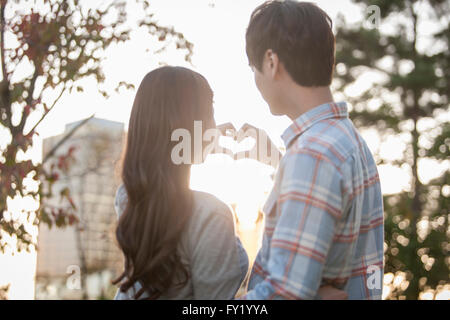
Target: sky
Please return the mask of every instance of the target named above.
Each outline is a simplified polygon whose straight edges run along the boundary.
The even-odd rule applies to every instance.
[[[42,157],[42,139],[62,133],[66,124],[83,119],[95,113],[96,117],[123,122],[127,126],[135,91],[120,90],[119,94],[112,91],[121,80],[131,83],[138,87],[145,74],[163,63],[188,67],[204,75],[214,91],[214,106],[216,123],[232,122],[237,129],[246,122],[264,129],[278,146],[283,145],[280,136],[290,122],[286,117],[274,117],[255,86],[252,73],[245,52],[245,32],[251,12],[264,1],[248,0],[198,0],[192,1],[156,0],[151,2],[152,11],[160,24],[173,27],[194,44],[192,65],[184,61],[184,52],[177,51],[172,45],[166,52],[154,55],[154,51],[160,46],[142,29],[132,32],[130,41],[123,44],[112,45],[105,53],[103,65],[106,80],[102,87],[113,93],[107,101],[98,92],[97,85],[93,79],[82,81],[84,92],[63,95],[57,106],[41,124],[37,129],[40,135],[30,156],[36,160]],[[249,227],[256,218],[257,210],[263,201],[272,184],[270,176],[273,170],[252,160],[242,160],[237,163],[219,156],[210,156],[204,165],[194,166],[192,170],[191,188],[199,190],[208,191],[228,203],[237,203],[236,211],[243,217]],[[0,278],[0,285],[11,280],[10,299],[28,299],[33,297],[33,271],[35,267],[35,256],[16,253],[14,257],[9,254],[0,257],[2,267],[7,269]],[[338,5],[336,1],[317,1],[334,19],[338,11],[345,11],[350,18],[358,16],[358,11],[345,0],[341,0]],[[135,20],[141,16],[132,1],[128,1],[128,12],[129,21]],[[51,102],[57,93],[50,93],[45,97]],[[85,2],[83,3],[94,6],[105,1]],[[16,272],[18,264],[28,269]],[[28,70],[25,68],[17,74],[25,74]],[[30,125],[35,122],[30,116]]]
[[[199,0],[193,1],[157,0],[149,2],[157,21],[162,25],[172,26],[194,44],[192,65],[183,60],[185,52],[175,50],[173,46],[161,54],[152,54],[159,46],[144,29],[134,31],[129,42],[112,46],[105,52],[104,71],[106,79],[103,87],[110,91],[121,81],[131,83],[138,87],[145,74],[163,63],[188,67],[204,75],[214,91],[214,103],[215,119],[217,124],[232,122],[238,130],[245,122],[264,129],[279,147],[283,146],[280,136],[290,123],[288,117],[272,116],[267,105],[256,88],[245,50],[245,33],[252,10],[265,1],[248,0],[244,1],[228,0]],[[227,203],[238,203],[238,211],[246,212],[246,216],[252,221],[256,216],[247,212],[258,212],[255,207],[261,205],[272,184],[270,176],[272,169],[251,160],[233,161],[220,156],[210,156],[203,165],[192,167],[191,188],[212,193]],[[85,92],[68,94],[59,101],[59,105],[38,128],[42,138],[54,135],[63,131],[65,124],[85,118],[95,113],[96,117],[123,122],[127,126],[135,91],[122,89],[119,93],[113,92],[107,100],[97,93],[97,86],[94,80],[82,81]],[[343,12],[354,22],[360,15],[360,10],[348,1],[318,1],[317,3],[327,11],[333,20],[339,12]],[[129,22],[140,17],[138,8],[130,1],[128,5]]]
[[[113,90],[121,80],[131,83],[137,88],[146,73],[158,67],[162,63],[173,65],[180,65],[191,68],[205,76],[214,91],[214,106],[216,123],[232,122],[237,129],[246,122],[264,129],[279,147],[283,146],[280,135],[290,123],[289,118],[282,116],[273,116],[270,112],[267,104],[262,98],[255,85],[245,52],[245,33],[251,12],[264,0],[197,0],[193,1],[169,0],[153,0],[150,5],[155,18],[161,25],[172,26],[194,44],[192,65],[184,61],[184,51],[175,50],[174,45],[169,46],[168,50],[159,54],[153,53],[160,45],[143,29],[135,28],[131,35],[131,40],[125,43],[115,44],[106,50],[103,65],[106,82],[100,86],[112,94],[107,100],[98,93],[98,85],[92,78],[78,82],[85,88],[83,93],[64,94],[57,106],[39,126],[38,131],[40,135],[31,154],[33,159],[40,159],[42,155],[42,139],[63,132],[65,124],[83,119],[93,114],[97,117],[122,122],[127,126],[135,91],[122,89],[117,94]],[[383,193],[394,193],[408,187],[409,181],[408,167],[381,166],[380,171]],[[335,21],[338,14],[343,14],[348,24],[364,18],[360,8],[348,0],[321,0],[315,1]],[[383,156],[393,159],[402,157],[405,144],[401,137],[393,137],[380,147],[378,135],[375,130],[369,130],[362,133],[372,151],[379,150]],[[211,188],[211,183],[200,177],[202,175],[210,177],[214,170],[205,171],[209,165],[204,165],[193,170],[193,183],[200,188]],[[437,176],[447,163],[437,167],[428,165],[419,166],[421,176],[425,181]],[[128,1],[127,8],[128,20],[131,24],[142,17],[138,6],[132,1]],[[370,85],[370,81],[364,74],[351,90],[353,94]],[[267,169],[253,162],[249,167],[258,171],[253,173],[262,176],[267,174]],[[109,1],[84,1],[83,5],[95,7],[109,2]],[[231,198],[232,191],[216,190],[225,201]],[[44,98],[51,102],[58,92],[49,92]],[[38,118],[38,114],[30,117],[28,125],[33,125]],[[243,164],[238,164],[242,172],[248,172]],[[233,181],[229,180],[221,184],[226,187]],[[26,68],[17,74],[26,74]],[[239,172],[236,166],[230,170]],[[430,26],[426,24],[423,29],[427,30]],[[224,177],[215,177],[220,180]]]
[[[280,135],[291,122],[287,117],[274,116],[270,113],[268,105],[262,98],[255,85],[245,52],[245,33],[251,12],[262,0],[156,0],[150,1],[152,10],[160,25],[173,26],[195,45],[191,65],[184,61],[184,52],[177,51],[173,46],[161,54],[153,54],[159,45],[142,29],[134,31],[131,35],[131,40],[122,44],[113,45],[106,51],[103,66],[106,80],[102,87],[113,93],[109,99],[104,99],[97,91],[97,84],[91,79],[82,81],[84,92],[64,95],[57,106],[37,129],[42,139],[62,133],[65,125],[85,118],[95,113],[96,117],[123,122],[127,126],[135,92],[122,89],[117,94],[112,90],[121,81],[132,83],[137,88],[146,73],[158,67],[162,63],[188,67],[204,75],[214,91],[214,106],[216,123],[232,122],[236,128],[247,122],[257,127],[263,128],[278,146],[282,146]],[[272,169],[251,160],[243,160],[236,162],[212,156],[202,165],[193,167],[192,172],[191,187],[198,190],[208,191],[228,203],[237,203],[237,211],[249,224],[256,219],[257,208],[261,205],[272,184],[270,176]],[[407,168],[397,168],[385,166],[380,169],[382,187],[383,193],[394,193],[408,187],[410,177]],[[325,0],[316,2],[334,21],[339,13],[343,14],[349,23],[362,19],[362,11],[348,0]],[[379,148],[381,153],[388,157],[400,157],[404,151],[402,140],[394,137],[386,144],[380,147],[377,132],[368,130],[362,133],[373,153]],[[31,288],[14,287],[11,292],[12,298],[29,297]],[[133,2],[129,0],[128,9],[129,22],[139,17],[139,12]],[[439,173],[443,169],[427,165],[425,171],[422,175],[428,179]],[[32,159],[39,159],[41,155],[41,140],[37,140]],[[93,6],[105,1],[88,2]]]
[[[268,107],[257,91],[245,52],[245,32],[252,10],[264,1],[248,0],[244,1],[226,0],[200,0],[190,1],[158,0],[150,2],[156,18],[162,25],[172,25],[194,44],[193,66],[183,60],[183,52],[177,52],[173,49],[156,56],[150,52],[157,46],[143,29],[133,32],[131,40],[124,44],[114,45],[108,49],[104,63],[106,79],[105,86],[111,88],[120,81],[124,80],[138,86],[145,74],[158,66],[159,62],[189,67],[203,74],[209,82],[215,94],[215,116],[217,124],[230,121],[239,128],[245,121],[265,129],[277,143],[281,143],[279,136],[289,124],[289,119],[282,117],[275,117],[270,114]],[[95,112],[96,116],[127,123],[135,91],[122,91],[105,101],[97,92],[95,81],[86,81],[85,92],[65,96],[60,102],[61,107],[53,112],[39,129],[43,137],[52,135],[63,130],[64,124],[87,117]],[[336,1],[318,1],[317,3],[327,11],[333,19],[343,7],[350,17],[358,16],[359,11],[346,0],[342,0],[338,5]],[[131,1],[129,7],[130,21],[135,17]]]
[[[214,92],[214,106],[216,123],[232,122],[237,129],[246,122],[264,129],[278,146],[283,146],[280,136],[291,122],[287,117],[271,115],[267,104],[262,98],[255,85],[245,52],[245,33],[251,12],[264,0],[201,0],[189,1],[167,0],[156,0],[151,2],[152,11],[161,25],[172,26],[194,44],[194,51],[192,65],[184,61],[184,52],[178,51],[172,46],[166,51],[160,54],[152,53],[160,46],[142,29],[134,31],[131,35],[131,41],[112,46],[105,52],[104,69],[106,80],[102,87],[111,92],[120,81],[131,83],[137,88],[144,75],[163,63],[188,67],[204,75],[209,82]],[[65,124],[85,118],[95,113],[97,117],[123,122],[127,126],[135,91],[122,89],[119,93],[113,92],[107,101],[98,93],[95,81],[91,79],[83,81],[85,92],[68,94],[60,100],[59,105],[40,126],[38,131],[43,138],[63,132]],[[215,193],[225,200],[235,197],[229,187],[233,175],[215,176],[215,167],[204,165],[193,169],[193,183],[196,188],[212,190],[210,179],[206,180],[200,176],[211,177],[222,180],[222,191],[215,187]],[[387,165],[379,168],[384,193],[396,193],[409,186],[409,172],[407,167],[401,168]],[[329,0],[314,1],[329,14],[335,22],[338,14],[343,14],[348,24],[363,19],[360,8],[348,0],[333,1]],[[382,154],[391,158],[399,158],[404,150],[404,142],[394,137],[381,146],[376,132],[368,130],[362,133],[373,153],[379,148]],[[422,179],[428,180],[438,175],[444,167],[420,166]],[[139,11],[132,1],[128,1],[129,22],[140,18]],[[354,94],[370,84],[370,79],[362,77],[352,89]],[[249,165],[255,175],[268,170],[254,163]],[[244,165],[239,165],[230,170],[236,172],[248,172]],[[39,141],[36,145],[35,157],[39,157],[40,147]],[[100,2],[92,2],[92,7]],[[267,190],[269,184],[264,183]]]

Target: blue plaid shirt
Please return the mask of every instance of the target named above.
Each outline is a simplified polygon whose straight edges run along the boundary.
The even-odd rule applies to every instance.
[[[243,299],[317,299],[320,285],[330,284],[347,292],[349,299],[381,299],[383,272],[383,204],[378,173],[373,157],[364,140],[356,130],[348,116],[346,102],[320,105],[300,116],[282,135],[287,151],[280,163],[273,189],[263,209],[265,216],[265,226],[262,245],[252,269],[248,290]]]

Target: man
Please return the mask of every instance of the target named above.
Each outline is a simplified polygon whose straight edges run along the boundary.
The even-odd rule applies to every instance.
[[[282,135],[286,148],[286,152],[279,164],[274,186],[263,209],[265,216],[265,227],[262,245],[252,269],[247,293],[243,299],[317,299],[319,287],[329,285],[344,290],[350,299],[381,299],[383,268],[383,206],[378,173],[374,160],[364,140],[356,130],[348,116],[347,103],[334,103],[330,88],[333,72],[335,43],[331,20],[325,12],[312,3],[289,1],[269,1],[256,8],[252,14],[246,35],[246,49],[257,87],[274,115],[287,115],[293,122]]]

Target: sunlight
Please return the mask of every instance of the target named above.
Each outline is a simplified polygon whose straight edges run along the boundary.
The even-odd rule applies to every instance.
[[[159,44],[146,30],[132,30],[129,42],[111,45],[105,53],[103,62],[105,82],[99,85],[93,77],[76,82],[85,89],[81,92],[64,93],[58,105],[40,125],[37,130],[40,135],[33,138],[33,145],[26,153],[20,152],[17,160],[31,159],[35,164],[42,161],[43,139],[63,132],[65,124],[89,117],[95,113],[96,117],[123,122],[126,130],[136,90],[113,91],[119,82],[124,81],[132,84],[137,88],[145,74],[163,64],[185,66],[204,75],[214,92],[214,116],[217,124],[231,122],[239,129],[240,125],[248,123],[265,130],[278,147],[282,146],[281,134],[292,121],[287,117],[272,115],[267,104],[257,89],[245,50],[245,32],[252,10],[265,0],[233,1],[214,1],[214,10],[209,6],[210,0],[192,2],[180,1],[154,0],[151,4],[160,23],[180,30],[195,46],[191,64],[184,60],[184,53],[176,49],[176,44],[172,41],[166,51],[158,52]],[[257,252],[262,221],[257,218],[273,185],[274,169],[253,160],[234,160],[224,155],[214,154],[208,156],[203,164],[191,166],[190,189],[210,193],[230,206],[237,219],[237,228],[243,243],[248,246],[250,260],[254,259]],[[360,131],[377,160],[386,160],[378,168],[383,196],[411,190],[411,164],[405,163],[410,151],[410,134],[388,136],[389,132],[379,128]],[[0,285],[11,283],[9,299],[35,299],[36,251],[18,253],[10,250],[0,255]],[[359,21],[363,18],[357,5],[348,0],[337,2],[319,0],[315,2],[325,9],[335,21],[338,14],[343,14],[348,21]],[[384,80],[380,72],[369,71],[362,67],[355,83],[344,92],[351,97],[358,97],[364,90],[369,90]],[[424,185],[450,168],[450,160],[436,161],[421,157],[418,163],[419,178]],[[39,204],[31,197],[17,197],[7,200],[9,210],[4,217],[25,220],[23,213],[37,211]],[[409,286],[404,272],[384,274],[383,299]],[[445,112],[417,123],[419,132],[442,129],[435,124],[450,121],[450,112]],[[424,290],[419,297],[424,300],[450,300],[450,285],[442,285],[436,290]],[[394,100],[398,93],[382,92],[384,96],[374,101],[366,101],[370,109],[376,108],[381,100],[392,105],[402,105]],[[235,151],[250,149],[252,142],[249,138],[238,144],[231,138],[223,138],[224,145]],[[29,76],[32,71],[26,61],[18,66],[14,74],[19,78]],[[5,149],[12,136],[0,127],[0,149]],[[42,98],[49,105],[59,93],[58,88],[46,91]],[[425,219],[419,223],[418,233],[420,237],[428,232],[432,222]],[[398,65],[401,76],[411,71],[413,63],[407,61]],[[29,117],[25,128],[32,127],[40,117],[42,111],[37,111]],[[128,8],[131,19],[137,19],[140,13],[135,3]],[[435,260],[422,255],[425,270],[431,269]],[[29,190],[36,190],[37,182],[28,178],[23,182]],[[100,87],[111,94],[110,99],[104,99],[98,91]],[[14,46],[15,36],[6,33],[6,40]],[[450,196],[450,186],[446,185],[442,189],[443,196]],[[410,240],[400,235],[396,241],[405,245]],[[29,230],[36,241],[38,229],[30,226]],[[435,103],[440,102],[440,95],[436,95]],[[386,69],[391,66],[388,61],[384,61]],[[14,244],[14,239],[9,238],[10,243]],[[332,93],[337,97],[341,92]],[[27,10],[33,6],[28,3]],[[13,123],[21,120],[14,118]]]
[[[8,295],[9,299],[13,300],[17,299],[24,300],[34,299],[34,293],[36,262],[36,251],[32,250],[31,252],[15,252],[13,253],[9,252],[0,255],[0,263],[2,271],[0,274],[0,286],[10,284],[10,287]]]
[[[443,291],[438,292],[435,297],[436,300],[450,300],[450,285],[446,285],[442,290]]]
[[[445,171],[449,170],[450,166],[450,160],[443,161],[439,162],[431,159],[424,158],[419,160],[418,166],[419,170],[419,178],[423,183],[427,183],[432,180],[442,175]]]
[[[8,245],[5,250],[5,252],[0,254],[0,264],[2,272],[0,272],[0,286],[10,284],[10,287],[8,295],[9,299],[34,299],[35,285],[36,258],[37,256],[36,251],[33,247],[29,252],[22,250],[20,253],[16,248],[16,239],[6,234],[3,234],[5,241]],[[32,241],[37,242],[38,229],[29,222],[34,219],[38,204],[31,196],[21,197],[17,195],[14,199],[7,199],[9,211],[5,213],[5,218],[11,218],[17,221],[23,222],[25,228],[32,237]],[[30,212],[29,220],[27,221],[26,216],[23,212]]]
[[[191,188],[195,190],[202,191],[213,194],[226,203],[230,205],[235,203],[237,217],[242,228],[249,229],[253,228],[258,215],[258,211],[264,202],[265,198],[270,190],[273,183],[270,177],[273,169],[267,166],[260,164],[253,160],[244,160],[234,161],[223,155],[210,155],[203,164],[192,166],[191,173]]]
[[[410,174],[408,168],[404,167],[399,168],[393,165],[387,164],[389,165],[379,165],[378,169],[380,177],[381,187],[383,194],[392,194],[400,192],[408,187],[410,183]]]

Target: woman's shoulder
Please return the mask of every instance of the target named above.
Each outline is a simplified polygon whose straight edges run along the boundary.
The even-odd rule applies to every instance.
[[[230,226],[234,228],[235,222],[231,208],[226,204],[215,196],[205,192],[197,191],[193,191],[193,199],[194,203],[192,217],[195,225],[203,225],[208,223],[211,221],[216,221],[230,224]],[[128,198],[125,186],[122,183],[118,188],[115,195],[114,206],[116,212],[119,218],[125,209]]]
[[[193,191],[193,210],[188,226],[188,232],[191,238],[201,237],[205,236],[205,232],[210,233],[224,232],[231,235],[235,234],[235,220],[231,208],[226,204],[213,195],[205,192]]]
[[[205,192],[199,191],[193,191],[194,207],[194,214],[197,219],[199,215],[209,219],[213,216],[220,216],[219,220],[220,219],[227,220],[234,223],[234,217],[231,208],[225,203],[213,195]]]

